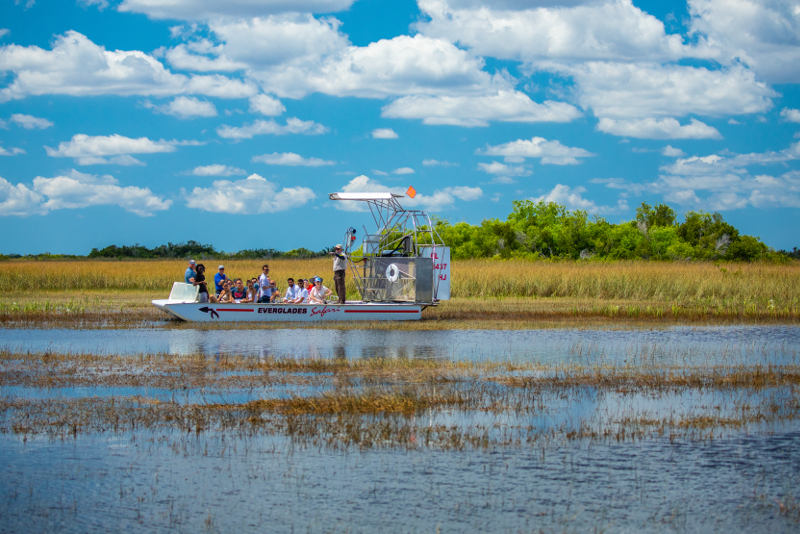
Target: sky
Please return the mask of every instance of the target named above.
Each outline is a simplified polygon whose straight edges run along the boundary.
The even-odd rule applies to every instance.
[[[0,0],[0,253],[88,254],[91,248],[139,243],[148,247],[195,240],[225,251],[260,248],[318,250],[340,242],[347,227],[370,228],[371,218],[358,203],[329,201],[328,193],[343,191],[405,191],[413,185],[418,196],[400,200],[404,207],[425,210],[451,222],[505,219],[517,199],[548,200],[616,222],[633,219],[640,203],[672,205],[681,221],[687,211],[719,212],[744,234],[754,235],[779,250],[800,244],[800,0],[696,0],[682,1],[580,0],[234,0]]]

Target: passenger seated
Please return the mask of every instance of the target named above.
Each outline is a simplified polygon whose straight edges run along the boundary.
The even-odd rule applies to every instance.
[[[235,281],[235,284],[231,291],[233,300],[236,304],[246,300],[247,296],[247,289],[244,285],[241,278],[237,278]]]
[[[232,302],[231,288],[233,284],[230,280],[228,280],[222,283],[220,293],[217,295],[210,295],[209,298],[210,302],[215,303],[228,303]]]
[[[254,279],[247,280],[247,297],[241,302],[255,303],[258,299],[258,290],[255,285]]]
[[[275,280],[271,280],[269,288],[271,292],[270,301],[272,303],[281,303],[281,298],[280,291],[278,290],[277,285]]]
[[[288,278],[287,283],[288,287],[285,294],[284,299],[285,303],[298,303],[299,301],[298,291],[299,287],[297,284],[296,286],[293,278]]]
[[[308,303],[308,285],[307,280],[300,279],[298,281],[299,291],[299,295],[300,299],[298,303]]]
[[[309,293],[309,303],[320,304],[326,304],[325,299],[332,294],[332,291],[326,287],[322,285],[323,278],[318,277],[314,277],[314,286]]]

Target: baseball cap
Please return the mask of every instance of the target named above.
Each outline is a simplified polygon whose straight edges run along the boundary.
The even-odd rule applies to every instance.
[[[340,244],[338,244],[334,247],[337,248],[342,248],[342,245]]]
[[[196,264],[195,260],[191,259],[189,261],[190,264]]]
[[[219,265],[218,269],[224,269],[224,265]]]

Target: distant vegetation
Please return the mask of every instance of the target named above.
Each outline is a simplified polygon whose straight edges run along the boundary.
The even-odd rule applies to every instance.
[[[637,208],[636,219],[618,224],[610,223],[604,218],[579,210],[571,211],[561,204],[521,200],[513,202],[513,210],[506,220],[488,219],[476,226],[463,222],[454,224],[442,219],[435,219],[435,227],[446,244],[450,246],[452,259],[588,259],[629,260],[634,259],[667,260],[765,261],[778,263],[800,258],[800,250],[776,251],[763,243],[759,238],[742,234],[718,213],[687,212],[682,223],[678,223],[675,211],[664,203],[652,207],[644,202]],[[286,252],[273,249],[249,249],[236,252],[224,252],[195,241],[184,243],[162,245],[151,249],[141,245],[123,246],[111,245],[101,249],[93,248],[87,256],[81,256],[44,253],[33,255],[0,255],[0,260],[15,259],[41,260],[90,258],[95,259],[176,259],[181,258],[208,259],[308,259],[326,256],[331,248],[315,252],[302,247]]]
[[[652,207],[644,202],[638,209],[635,220],[614,224],[599,216],[590,217],[587,211],[570,211],[560,204],[524,200],[513,202],[513,210],[506,220],[492,219],[485,220],[478,226],[463,222],[455,224],[438,219],[435,227],[447,245],[451,246],[452,259],[501,258],[537,259],[542,258],[565,259],[619,259],[765,261],[782,262],[792,258],[800,260],[800,251],[775,251],[761,242],[759,238],[740,234],[736,228],[726,222],[719,213],[687,212],[683,223],[678,223],[673,209],[663,204]]]

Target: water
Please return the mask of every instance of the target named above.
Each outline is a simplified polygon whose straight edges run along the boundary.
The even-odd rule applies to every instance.
[[[476,360],[595,364],[599,363],[683,365],[772,363],[776,364],[797,363],[800,350],[800,328],[793,326],[718,326],[714,327],[676,327],[660,330],[524,330],[414,331],[312,330],[289,329],[279,330],[206,330],[144,329],[116,330],[0,329],[0,348],[18,352],[57,352],[111,354],[153,353],[290,357],[353,358],[389,357],[446,358]]]
[[[612,436],[626,418],[664,418],[711,414],[729,416],[774,401],[797,400],[800,388],[788,386],[758,391],[743,389],[699,389],[656,393],[578,388],[532,393],[514,390],[528,407],[517,411],[435,410],[411,418],[415,431],[436,425],[490,436],[490,446],[471,448],[424,447],[390,441],[371,447],[331,447],[266,430],[226,431],[211,425],[203,433],[176,427],[123,429],[48,436],[9,432],[10,409],[0,411],[0,532],[154,532],[590,532],[798,532],[800,521],[800,420],[749,421],[740,426],[699,429],[681,437],[653,432],[621,440]],[[798,365],[800,328],[789,326],[735,326],[623,331],[580,330],[488,331],[187,330],[181,329],[87,330],[0,330],[0,348],[16,351],[118,354],[161,353],[243,357],[353,358],[395,357],[590,364],[604,363],[637,367],[660,365],[677,367],[752,364]],[[89,399],[141,395],[167,403],[244,402],[255,399],[314,394],[337,386],[334,381],[305,385],[276,383],[259,387],[170,389],[121,385],[81,387],[10,386],[15,370],[12,362],[0,366],[0,402]],[[564,430],[585,424],[612,431],[607,438],[566,439]],[[523,437],[518,444],[503,445],[503,437]],[[543,437],[525,441],[532,430]]]

